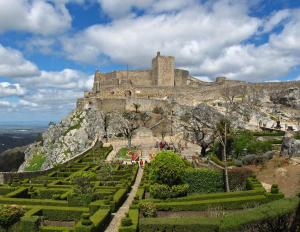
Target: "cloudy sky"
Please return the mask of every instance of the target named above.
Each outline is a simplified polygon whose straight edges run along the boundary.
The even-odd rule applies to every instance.
[[[104,72],[122,69],[128,64],[130,68],[135,69],[149,67],[151,58],[159,51],[163,54],[176,56],[176,66],[187,69],[195,76],[205,80],[213,80],[217,76],[224,75],[232,79],[240,79],[248,81],[271,81],[300,79],[300,0],[128,0],[0,0],[0,121],[57,121],[73,109],[77,98],[83,95],[83,91],[91,88],[94,71],[98,69]]]

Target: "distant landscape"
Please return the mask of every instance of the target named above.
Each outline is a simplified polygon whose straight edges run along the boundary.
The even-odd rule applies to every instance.
[[[37,137],[37,136],[45,130],[47,126],[47,122],[13,122],[15,123],[7,122],[0,122],[0,153],[8,149],[27,145],[33,142]]]

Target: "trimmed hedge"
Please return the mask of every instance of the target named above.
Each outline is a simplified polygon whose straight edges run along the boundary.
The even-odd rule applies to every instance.
[[[219,219],[215,218],[193,217],[186,217],[182,218],[144,218],[140,219],[139,231],[142,232],[201,232],[215,232],[218,230],[219,224]]]
[[[297,210],[299,203],[299,199],[281,199],[283,200],[274,201],[270,203],[259,206],[256,208],[243,211],[243,213],[234,213],[227,216],[222,220],[220,227],[220,232],[237,232],[244,231],[242,232],[259,231],[270,232],[274,231],[274,229],[278,232],[285,232],[289,231],[292,225],[293,219],[292,219]]]
[[[202,194],[193,194],[185,197],[172,199],[167,199],[163,201],[156,199],[151,199],[154,203],[159,202],[171,202],[175,201],[178,202],[182,201],[186,202],[191,201],[208,200],[234,198],[262,195],[265,194],[265,190],[263,189],[260,189],[256,190],[242,191],[234,192],[222,193]]]
[[[37,205],[52,206],[56,206],[60,207],[63,206],[67,206],[67,202],[65,201],[57,200],[39,199],[31,199],[13,198],[7,198],[1,197],[0,200],[0,204],[10,204],[27,205]]]
[[[121,205],[125,200],[127,196],[127,190],[125,189],[120,189],[114,194],[113,199],[115,206],[113,209],[113,211],[114,211],[120,207]]]
[[[119,228],[119,232],[136,232],[138,228],[139,216],[139,210],[137,209],[130,209],[128,213],[129,215],[130,220],[131,218],[132,224],[133,225],[127,226],[122,226]]]
[[[42,207],[42,215],[47,219],[57,221],[74,221],[78,220],[83,212],[88,212],[89,210],[88,208],[78,207]]]
[[[50,226],[43,226],[42,228],[41,226],[40,232],[73,232],[74,230],[72,228],[66,227]]]
[[[111,216],[110,211],[109,209],[99,209],[98,211],[94,213],[94,215],[90,217],[90,219],[93,223],[95,227],[95,231],[100,231],[104,230],[104,229],[108,224],[110,220]]]
[[[205,210],[209,208],[220,206],[225,209],[242,209],[246,206],[253,206],[257,204],[265,203],[267,198],[263,195],[257,195],[255,196],[238,197],[234,198],[216,199],[215,199],[196,201],[181,201],[161,202],[155,203],[156,206],[158,210],[167,211],[198,211]]]
[[[232,213],[221,219],[216,218],[196,217],[166,218],[140,218],[139,231],[142,232],[177,232],[181,231],[192,232],[196,231],[207,232],[251,232],[255,231],[260,232],[281,232],[296,231],[295,228],[300,225],[297,217],[295,214],[299,205],[299,199],[284,199],[261,205],[252,209],[244,210],[243,213],[239,212]]]
[[[206,193],[223,192],[224,190],[224,185],[223,176],[222,172],[209,169],[203,169],[205,168],[198,169],[188,168],[184,173],[182,177],[183,182],[187,183],[189,186],[188,192],[191,193]]]

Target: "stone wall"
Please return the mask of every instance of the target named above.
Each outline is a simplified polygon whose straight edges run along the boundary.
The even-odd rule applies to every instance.
[[[135,104],[139,104],[141,107],[140,106],[139,110],[144,111],[152,111],[154,107],[160,107],[164,108],[166,105],[166,101],[161,100],[149,99],[132,98],[128,98],[127,100],[126,98],[126,110],[132,111],[136,109],[133,106],[134,102]]]

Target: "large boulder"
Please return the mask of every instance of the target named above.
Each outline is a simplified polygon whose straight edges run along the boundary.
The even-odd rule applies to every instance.
[[[284,136],[283,141],[281,148],[281,155],[285,155],[291,157],[300,157],[300,140],[296,140],[291,133],[288,133],[288,134]]]
[[[292,107],[296,109],[300,109],[300,89],[298,88],[290,88],[288,89],[274,93],[270,96],[272,97],[270,98],[273,103],[280,104],[287,106]]]

